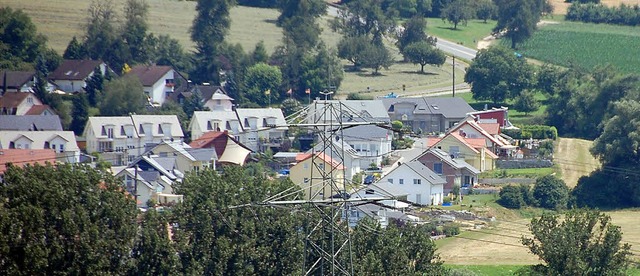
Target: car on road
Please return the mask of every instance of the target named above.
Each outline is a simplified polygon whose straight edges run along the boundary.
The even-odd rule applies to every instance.
[[[350,197],[350,194],[344,191],[342,191],[338,193],[331,196],[330,198],[347,199],[351,198]]]

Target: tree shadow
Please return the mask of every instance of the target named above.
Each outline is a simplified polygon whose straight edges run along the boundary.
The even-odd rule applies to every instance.
[[[276,25],[277,23],[277,19],[264,19],[263,22]]]
[[[347,72],[352,72],[357,73],[362,72],[366,72],[366,71],[359,67],[357,67],[353,65],[344,65],[343,68],[344,71]]]
[[[438,74],[431,72],[425,71],[424,73],[419,71],[399,71],[404,74],[409,74],[426,75],[424,76],[431,75],[438,75]]]
[[[387,76],[380,72],[376,73],[371,73],[364,71],[360,72],[355,74],[358,76],[363,77],[380,77]]]
[[[436,28],[443,29],[453,31],[462,31],[462,29],[461,28],[457,28],[457,29],[452,26],[449,27],[439,26]]]

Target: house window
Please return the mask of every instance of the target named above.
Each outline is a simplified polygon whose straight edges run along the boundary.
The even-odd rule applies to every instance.
[[[210,120],[209,122],[208,120],[207,125],[207,130],[213,130],[213,127]]]
[[[33,98],[32,97],[28,97],[27,99],[27,103],[33,104]]]
[[[434,163],[433,168],[434,168],[434,172],[438,174],[438,175],[442,175],[443,171],[442,163]]]
[[[422,184],[421,183],[421,179],[413,179],[413,184],[418,185]]]
[[[56,147],[56,146],[54,143],[51,148],[55,151]]]
[[[141,134],[145,134],[145,132],[142,124],[140,124],[139,127],[139,133]]]
[[[101,134],[102,136],[106,136],[107,134],[105,126],[102,126],[101,129]]]
[[[421,204],[422,204],[421,194],[416,194],[416,203]]]
[[[216,105],[221,105],[221,100],[219,99],[216,100]]]
[[[399,179],[399,184],[402,184],[400,185],[404,184],[404,179]]]
[[[250,127],[248,119],[245,118],[244,121],[244,126],[246,127]]]
[[[45,141],[44,144],[44,149],[50,149],[50,143],[47,141]]]
[[[108,128],[107,131],[107,137],[110,138],[114,138],[113,128]]]
[[[160,134],[164,134],[162,127],[162,126],[160,123],[158,126],[158,133]]]
[[[126,136],[126,134],[124,126],[121,126],[120,133],[121,136]]]
[[[463,184],[468,186],[469,185],[471,184],[471,177],[469,176],[464,176],[464,180]]]
[[[309,182],[309,178],[307,178],[305,177],[303,181],[305,182],[303,183],[308,183]]]
[[[391,184],[393,184],[393,179],[389,178],[391,179],[388,179],[388,182]]]
[[[217,122],[216,121],[213,125],[215,131],[220,131],[219,123]]]
[[[267,122],[266,118],[263,118],[263,127],[266,127],[267,126]]]
[[[449,149],[449,153],[453,155],[457,155],[458,154],[460,150],[459,151],[459,146],[450,146]]]

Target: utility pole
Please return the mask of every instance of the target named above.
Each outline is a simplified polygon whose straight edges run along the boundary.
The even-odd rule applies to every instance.
[[[453,96],[451,97],[455,97],[455,56],[452,55],[452,61],[453,59],[452,66],[452,72],[453,76],[452,85]]]

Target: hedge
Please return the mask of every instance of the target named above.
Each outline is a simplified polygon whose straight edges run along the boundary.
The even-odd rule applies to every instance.
[[[518,125],[519,129],[507,129],[503,130],[503,133],[515,139],[527,139],[531,138],[536,139],[549,139],[556,140],[558,136],[556,127],[552,126],[540,125],[525,125],[523,126],[519,126]]]

